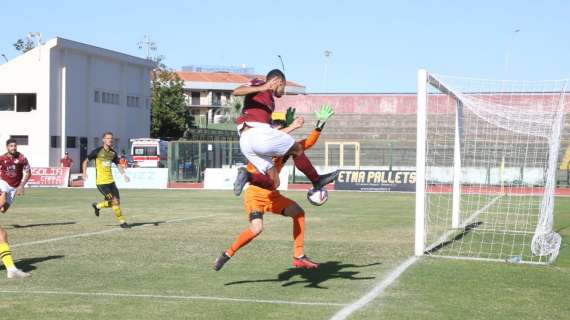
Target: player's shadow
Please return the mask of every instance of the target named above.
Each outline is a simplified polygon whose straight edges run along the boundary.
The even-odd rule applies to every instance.
[[[448,240],[425,252],[427,254],[432,254],[442,249],[451,244],[455,241],[457,241],[461,240],[466,236],[473,230],[483,224],[483,222],[479,221],[470,224],[466,226],[462,232],[457,235],[452,239]]]
[[[328,261],[330,262],[321,263],[318,268],[314,269],[295,268],[291,268],[279,274],[276,279],[246,280],[231,282],[225,284],[226,286],[233,285],[252,283],[277,282],[281,282],[283,287],[286,287],[299,284],[304,284],[304,287],[308,288],[329,289],[321,284],[327,281],[333,279],[360,280],[368,280],[376,278],[374,277],[356,277],[361,272],[345,270],[351,268],[361,268],[379,265],[382,263],[375,263],[364,265],[347,264],[337,261]]]
[[[164,224],[167,222],[165,221],[155,221],[153,222],[138,222],[130,223],[129,225],[132,227],[137,227],[146,225],[150,225],[159,226],[160,224]]]
[[[76,224],[76,222],[59,222],[55,223],[46,223],[30,224],[24,225],[16,224],[8,225],[15,229],[24,228],[40,227],[49,226],[56,226],[69,225]]]
[[[147,225],[151,225],[158,226],[167,222],[165,221],[155,221],[153,222],[139,222],[129,223],[129,225],[131,228],[144,226]],[[115,225],[106,225],[109,226],[117,226]]]
[[[33,271],[33,270],[37,269],[36,265],[46,261],[63,258],[66,256],[60,255],[51,255],[49,256],[39,257],[22,259],[15,262],[16,267],[20,269],[25,272]],[[0,270],[5,270],[5,266],[1,265],[3,266],[0,266]]]

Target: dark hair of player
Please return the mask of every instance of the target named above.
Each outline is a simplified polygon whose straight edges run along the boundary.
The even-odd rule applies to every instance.
[[[11,138],[6,141],[6,146],[8,146],[8,145],[13,143],[17,143],[17,141],[15,139]]]
[[[114,136],[113,135],[113,133],[109,131],[107,131],[103,133],[102,138],[104,138],[108,135]]]
[[[286,79],[284,74],[281,70],[277,69],[274,69],[270,71],[269,72],[266,76],[266,81],[268,81],[273,78],[278,77],[284,80],[285,81]]]

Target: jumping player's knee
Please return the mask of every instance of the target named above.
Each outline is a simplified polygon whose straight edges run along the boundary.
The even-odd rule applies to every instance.
[[[296,217],[300,215],[304,215],[304,210],[296,203],[294,203],[283,210],[283,215],[290,217]]]
[[[299,142],[295,142],[291,148],[289,150],[287,154],[295,157],[303,153],[304,149],[303,148]]]
[[[263,216],[261,212],[255,211],[250,214],[250,229],[256,236],[260,234],[263,230]]]

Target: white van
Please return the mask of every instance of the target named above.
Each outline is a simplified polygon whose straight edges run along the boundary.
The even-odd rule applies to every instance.
[[[135,139],[130,139],[131,145],[131,149],[130,154],[135,167],[160,167],[165,165],[167,158],[167,154],[168,142],[159,139],[145,138],[137,138]]]

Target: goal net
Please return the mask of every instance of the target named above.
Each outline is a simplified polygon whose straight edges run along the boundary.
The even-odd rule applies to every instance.
[[[416,224],[415,251],[417,255],[530,263],[549,263],[555,260],[559,251],[561,238],[553,229],[553,216],[556,176],[560,147],[560,137],[564,119],[564,96],[566,81],[495,81],[436,75],[420,70],[418,74]]]

